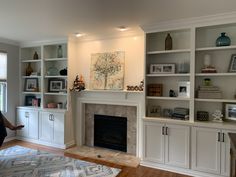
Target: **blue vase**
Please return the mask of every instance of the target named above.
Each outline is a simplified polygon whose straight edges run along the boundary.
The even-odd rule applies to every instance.
[[[226,33],[224,32],[222,32],[220,37],[218,37],[216,41],[216,45],[217,47],[220,46],[230,46],[231,42],[230,38],[224,34]]]

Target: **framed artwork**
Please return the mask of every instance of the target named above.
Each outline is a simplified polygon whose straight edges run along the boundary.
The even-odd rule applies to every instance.
[[[161,115],[161,107],[159,106],[153,105],[149,105],[148,108],[148,113],[147,113],[149,117],[160,117]]]
[[[182,81],[184,82],[179,82],[178,85],[178,97],[190,97],[190,82],[188,81]]]
[[[124,66],[125,52],[121,51],[116,51],[118,52],[99,53],[93,54],[91,56],[90,77],[90,89],[107,90],[122,90],[124,86]]]
[[[175,73],[175,64],[151,64],[150,67],[150,73],[153,74],[168,74]]]
[[[232,120],[236,121],[236,104],[233,104],[227,103],[224,105],[225,109],[225,119],[228,120]]]
[[[65,85],[65,80],[63,79],[49,79],[48,84],[48,92],[66,92]]]
[[[29,95],[25,96],[25,106],[33,106],[33,100],[36,99],[36,96],[32,95]]]
[[[236,54],[233,54],[231,57],[231,59],[229,67],[228,72],[236,72]]]
[[[30,92],[37,92],[38,90],[38,78],[26,78],[25,81],[25,89],[23,90]]]

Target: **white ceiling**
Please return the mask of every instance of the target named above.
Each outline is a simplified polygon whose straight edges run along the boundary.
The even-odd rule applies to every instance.
[[[3,38],[20,42],[51,40],[65,38],[72,34],[79,32],[85,33],[87,38],[100,38],[106,36],[110,37],[118,35],[122,32],[115,31],[115,27],[123,25],[130,27],[130,30],[125,33],[132,34],[139,31],[138,26],[147,24],[156,23],[162,21],[184,18],[195,17],[227,12],[236,11],[236,0],[0,0],[0,37]]]

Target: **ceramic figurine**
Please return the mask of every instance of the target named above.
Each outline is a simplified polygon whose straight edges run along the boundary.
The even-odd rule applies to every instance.
[[[222,112],[220,111],[222,110],[215,110],[216,111],[212,114],[213,118],[213,121],[218,122],[223,122],[222,118],[223,116]]]

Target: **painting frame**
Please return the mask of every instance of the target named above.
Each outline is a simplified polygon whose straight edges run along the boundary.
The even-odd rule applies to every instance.
[[[229,66],[228,72],[236,72],[236,54],[232,54]]]
[[[224,106],[225,110],[224,115],[225,113],[225,120],[229,120],[230,121],[231,120],[236,121],[236,104],[234,103],[225,103]]]
[[[38,90],[39,85],[38,80],[38,78],[27,78],[25,79],[25,83],[24,90],[27,92],[37,92]]]
[[[54,93],[65,92],[65,80],[63,79],[56,78],[52,78],[48,80],[48,92]]]
[[[175,64],[150,64],[150,74],[174,74],[175,72]]]
[[[188,81],[182,81],[178,83],[178,97],[181,97],[190,98],[190,82]]]
[[[33,99],[36,99],[36,96],[34,95],[26,95],[25,98],[25,106],[33,106]]]
[[[90,76],[90,80],[89,87],[92,90],[123,90],[124,88],[124,81],[125,61],[125,52],[123,51],[114,51],[116,52],[95,53],[91,54]]]

